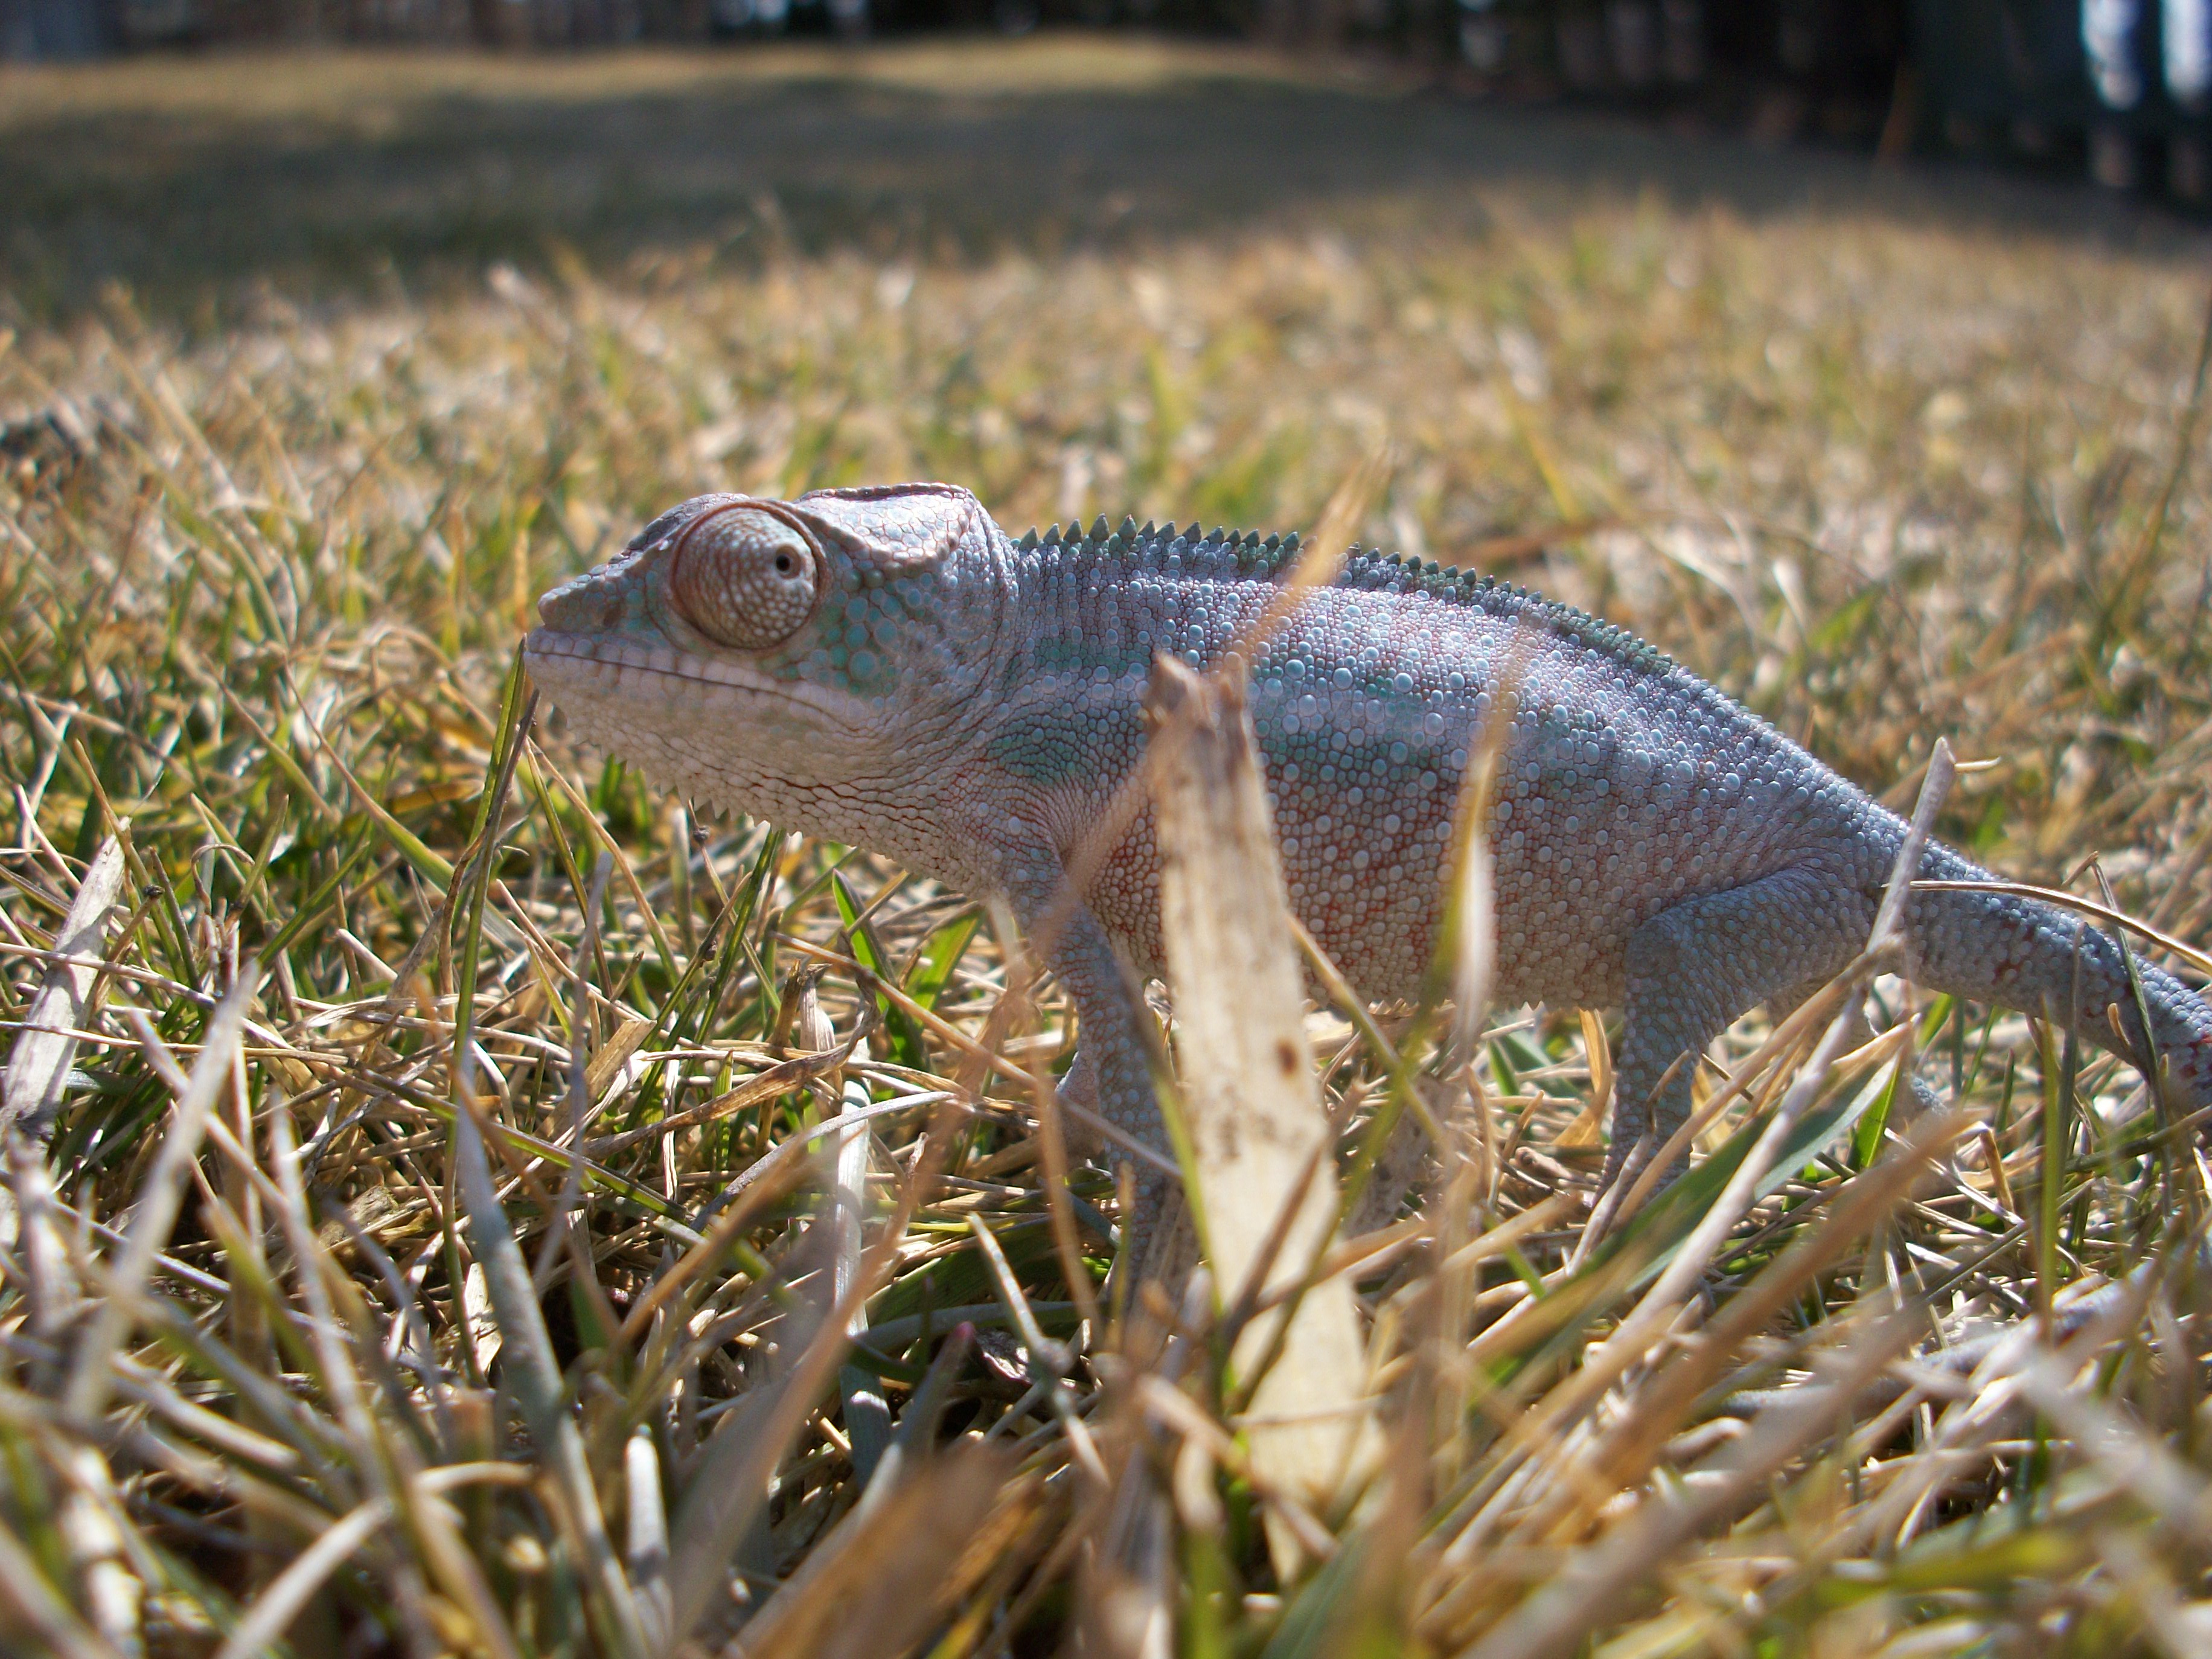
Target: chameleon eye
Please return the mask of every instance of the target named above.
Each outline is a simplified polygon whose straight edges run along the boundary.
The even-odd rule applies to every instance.
[[[675,551],[670,580],[675,604],[686,623],[720,643],[745,650],[765,650],[786,641],[804,623],[814,608],[820,578],[817,556],[803,532],[769,512],[733,506],[700,520],[683,536]]]

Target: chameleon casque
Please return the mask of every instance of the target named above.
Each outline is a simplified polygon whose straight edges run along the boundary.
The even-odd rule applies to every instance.
[[[1255,653],[1249,688],[1292,908],[1358,989],[1380,1001],[1413,994],[1431,956],[1461,781],[1510,653],[1516,682],[1486,827],[1495,867],[1496,1000],[1624,1009],[1608,1183],[1644,1130],[1660,1146],[1691,1110],[1691,1057],[1757,1003],[1794,1003],[1863,949],[1906,825],[1739,704],[1624,630],[1489,578],[1355,550],[1333,585],[1312,591]],[[584,736],[693,797],[880,853],[971,893],[1003,895],[1028,927],[1061,898],[1067,862],[1145,750],[1141,699],[1157,653],[1206,665],[1254,624],[1295,559],[1296,540],[1135,526],[1008,537],[966,489],[924,483],[814,492],[791,501],[704,495],[654,520],[617,558],[547,593],[526,647],[530,671]],[[1918,891],[1908,904],[1905,948],[1915,982],[1974,1000],[2075,1018],[2083,1039],[2134,1057],[2144,1036],[2118,945],[2048,905],[1989,891]],[[1144,975],[1160,970],[1157,854],[1149,810],[1115,840],[1048,947],[1079,1016],[1079,1051],[1062,1091],[1144,1141],[1164,1145],[1124,958]],[[2174,977],[2146,965],[2139,971],[2169,1099],[2184,1110],[2212,1106],[2212,1007]],[[1919,873],[1946,880],[1987,878],[1956,852],[1931,843]]]

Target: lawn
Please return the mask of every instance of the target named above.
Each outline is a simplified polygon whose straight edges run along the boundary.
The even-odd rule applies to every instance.
[[[1022,1005],[1003,918],[870,856],[668,800],[526,707],[514,650],[538,595],[686,495],[938,477],[971,486],[1010,528],[1101,514],[1301,531],[1378,453],[1352,532],[1369,544],[1498,571],[1641,633],[1902,810],[1944,738],[1966,762],[1938,830],[2006,875],[2112,902],[2199,955],[2212,946],[2212,480],[2203,412],[2211,236],[2140,210],[2033,181],[1457,99],[1382,72],[1206,46],[1047,35],[1025,41],[517,58],[300,52],[0,73],[0,1020],[17,1043],[2,1113],[59,1104],[45,1156],[19,1145],[0,1315],[0,1649],[53,1654],[640,1654],[1137,1655],[2197,1653],[2212,1640],[2206,1167],[2124,1065],[2062,1045],[2042,1022],[1875,984],[1876,1041],[1826,1075],[1756,1016],[1717,1044],[1698,1089],[1756,1065],[1699,1142],[1717,1160],[1608,1255],[1574,1261],[1575,1211],[1547,1199],[1595,1181],[1613,1026],[1571,1009],[1501,1010],[1469,1053],[1424,1010],[1319,1006],[1305,1022],[1352,1179],[1404,1107],[1443,1137],[1395,1140],[1345,1232],[1380,1457],[1363,1489],[1300,1502],[1250,1461],[1265,1432],[1214,1300],[1096,1306],[1115,1183],[1079,1170],[1069,1206],[1044,1182],[1030,1073],[1063,1061],[1073,1034],[1055,992]],[[1805,1138],[1680,1306],[1632,1310],[1793,1081],[1813,1090]],[[2073,1306],[2059,1349],[1934,1360],[1972,1322]],[[859,1346],[826,1315],[855,1271],[877,1274]],[[71,932],[72,900],[106,882],[118,902],[104,932]],[[1906,1110],[1905,1067],[1979,1127]],[[825,1115],[900,1101],[856,1130],[815,1133]]]

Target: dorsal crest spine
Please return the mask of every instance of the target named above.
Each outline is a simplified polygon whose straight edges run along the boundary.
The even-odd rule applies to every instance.
[[[1644,672],[1662,674],[1677,666],[1670,657],[1625,629],[1493,575],[1394,552],[1370,550],[1356,544],[1348,550],[1334,586],[1422,592],[1442,602],[1475,605],[1498,614],[1523,615],[1559,637],[1571,640]],[[1218,527],[1205,532],[1196,520],[1180,531],[1173,521],[1138,523],[1128,514],[1112,530],[1102,512],[1087,530],[1079,522],[1027,532],[1015,545],[1023,551],[1046,549],[1144,566],[1220,549],[1231,556],[1224,574],[1259,580],[1274,580],[1295,564],[1302,545],[1298,532],[1262,534]]]

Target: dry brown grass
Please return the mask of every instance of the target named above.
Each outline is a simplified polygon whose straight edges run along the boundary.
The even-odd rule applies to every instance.
[[[1905,806],[1940,735],[1969,760],[1942,828],[2002,869],[2059,882],[2094,852],[2124,903],[2202,947],[2212,933],[2212,520],[2191,391],[2206,307],[2202,238],[2014,183],[1866,174],[1856,164],[1461,106],[1235,54],[1048,41],[1021,47],[537,62],[331,58],[150,64],[0,80],[0,410],[10,848],[0,856],[0,1017],[20,1025],[89,860],[113,836],[128,866],[56,1128],[0,1297],[0,1647],[193,1654],[280,1634],[295,1654],[654,1651],[687,1609],[702,1651],[998,1652],[1401,1653],[2194,1652],[2208,1639],[2202,1164],[2147,1132],[2132,1073],[2052,1050],[2026,1020],[1936,1004],[1828,1080],[1766,1194],[1675,1306],[1638,1303],[1730,1164],[1722,1157],[1614,1254],[1569,1267],[1603,1024],[1561,1010],[1495,1023],[1467,1092],[1419,1013],[1310,1023],[1350,1157],[1381,1114],[1418,1104],[1448,1127],[1412,1207],[1373,1206],[1355,1279],[1384,1457],[1358,1500],[1309,1507],[1252,1474],[1216,1306],[1197,1297],[1165,1358],[1079,1316],[1112,1184],[1082,1173],[1058,1228],[1035,1163],[1029,1068],[1063,1053],[1061,1010],[998,1022],[1006,961],[988,916],[864,854],[689,816],[544,724],[521,746],[508,665],[532,596],[681,495],[930,475],[969,483],[1009,524],[1103,511],[1298,527],[1380,440],[1398,459],[1365,534],[1446,560],[1474,558],[1636,628]],[[2107,1279],[2068,1337],[1950,1372],[1899,1356]],[[1905,1029],[1937,1093],[1984,1123],[1924,1176],[1885,1111]],[[1804,1062],[1801,1046],[1707,1137],[1738,1158]],[[1268,1526],[1324,1560],[1284,1583]],[[1751,1022],[1717,1056],[1736,1065],[1769,1035]]]

